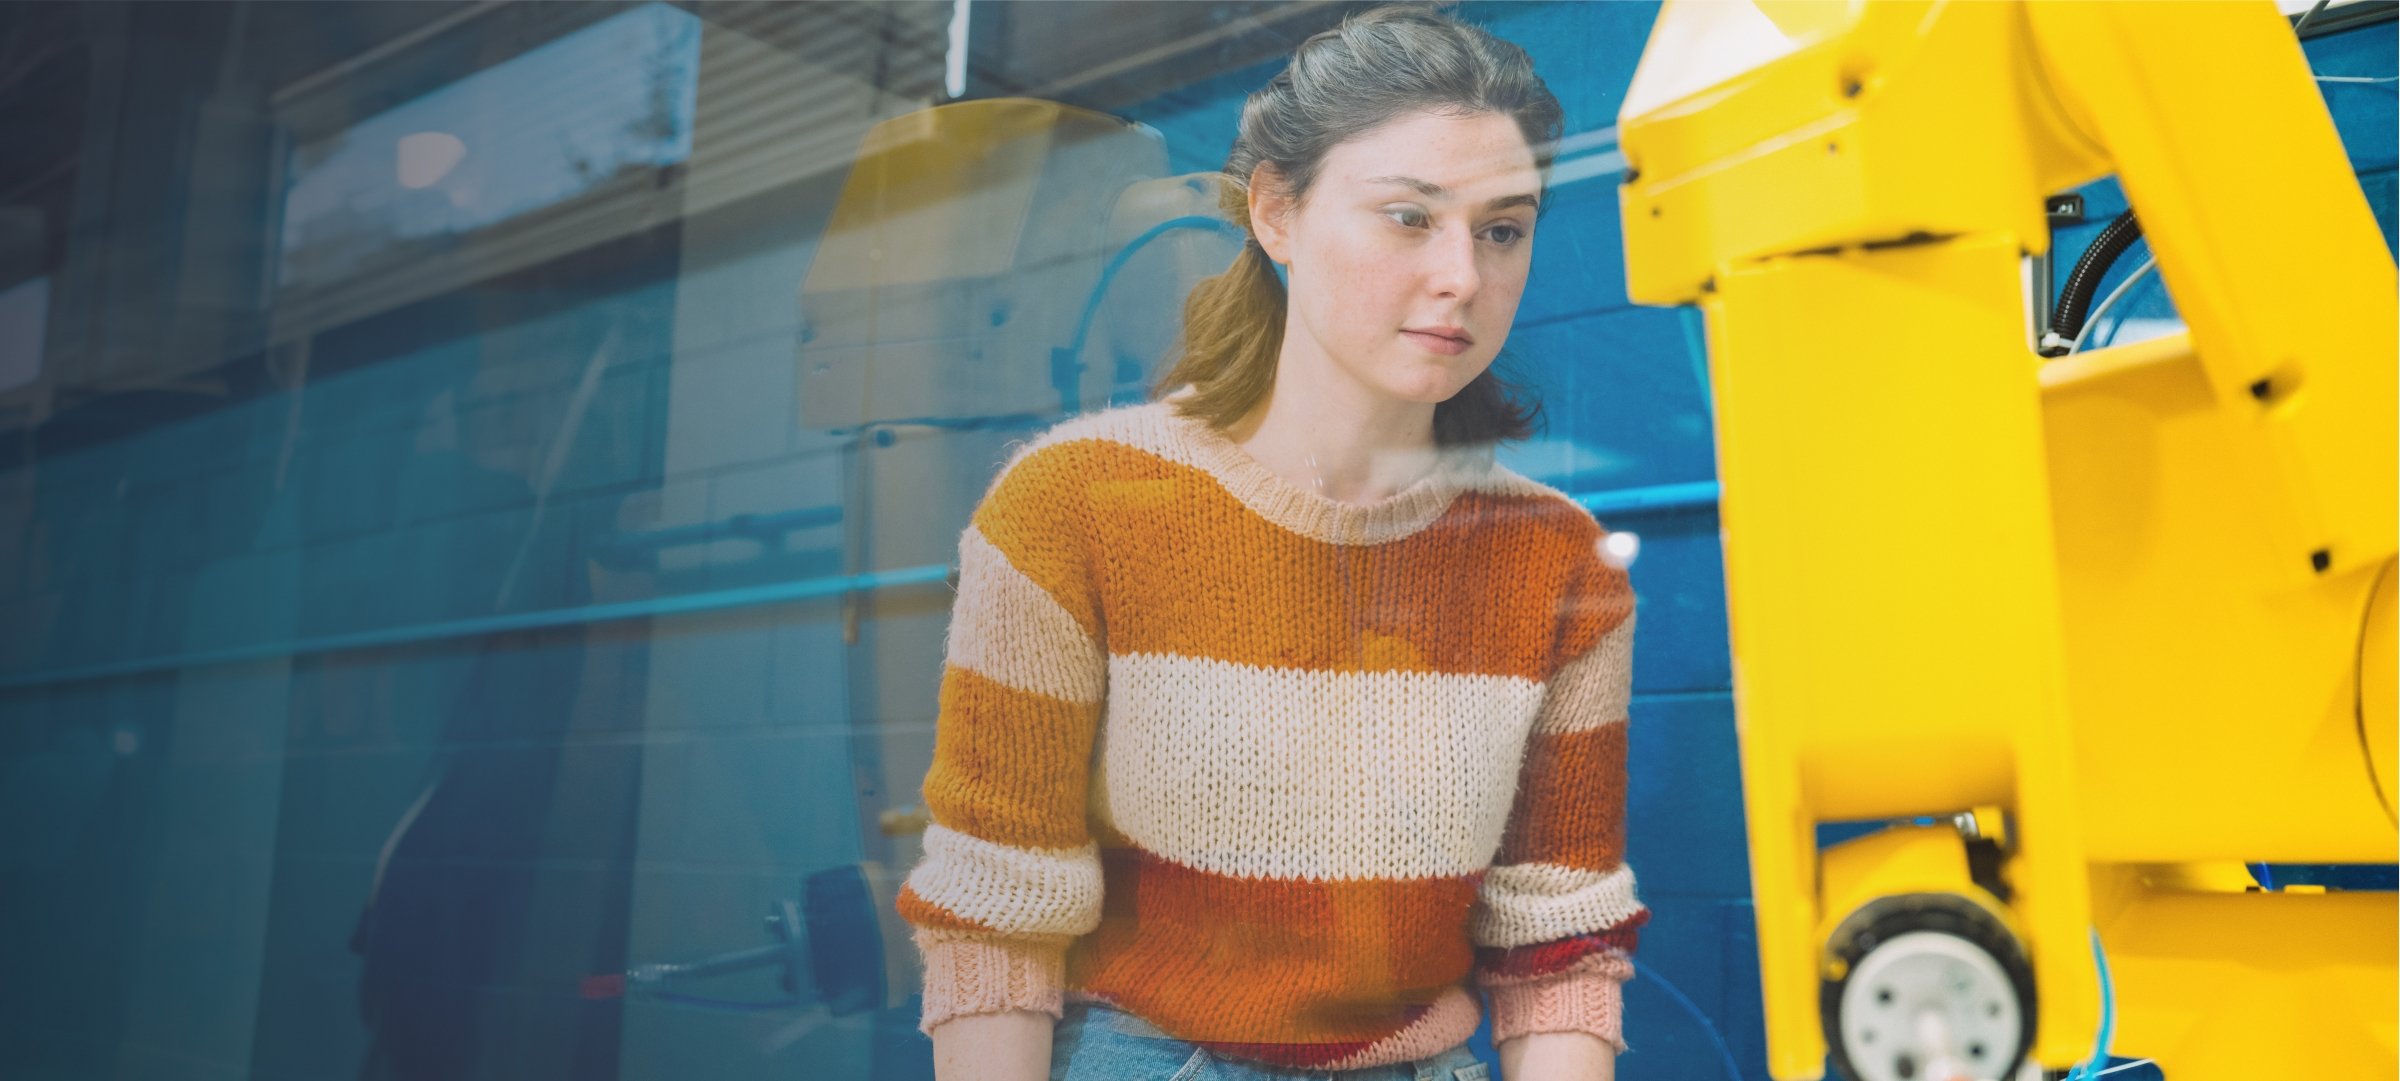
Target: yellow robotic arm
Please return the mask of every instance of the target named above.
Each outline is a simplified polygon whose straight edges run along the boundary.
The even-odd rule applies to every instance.
[[[2118,1051],[2155,1059],[2172,1079],[2395,1076],[2394,895],[2253,891],[2243,862],[2392,862],[2394,855],[2395,272],[2288,25],[2268,2],[1668,2],[1621,114],[1629,292],[1638,303],[1700,305],[1708,321],[1731,632],[1772,1074],[1818,1078],[1827,1056],[1858,1080],[2014,1076],[2023,1060],[2059,1068],[2090,1057],[2103,1011],[2091,936],[2106,945]],[[2189,333],[2045,361],[2030,343],[2025,260],[2047,249],[2044,196],[2113,172],[2137,211]],[[1819,853],[1820,823],[1932,817],[1946,825],[1896,827]]]

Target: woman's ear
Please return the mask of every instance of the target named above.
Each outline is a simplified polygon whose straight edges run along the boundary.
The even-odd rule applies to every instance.
[[[1253,171],[1247,185],[1248,208],[1252,232],[1270,259],[1277,264],[1289,265],[1290,240],[1288,226],[1292,206],[1282,174],[1273,164],[1261,162]]]

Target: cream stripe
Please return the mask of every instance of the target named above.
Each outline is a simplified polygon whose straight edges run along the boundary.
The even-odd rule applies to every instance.
[[[1635,880],[1629,866],[1621,864],[1605,873],[1541,863],[1494,866],[1481,886],[1480,900],[1470,932],[1478,946],[1512,948],[1602,931],[1636,915],[1642,907],[1635,897]]]
[[[1096,814],[1144,848],[1186,866],[1226,875],[1322,880],[1422,878],[1468,874],[1488,866],[1502,838],[1542,684],[1510,676],[1397,672],[1337,672],[1265,667],[1163,654],[1110,656],[1108,694],[1094,794]]]
[[[920,897],[951,913],[1001,934],[1085,934],[1098,927],[1103,885],[1097,845],[1091,844],[1068,850],[1034,850],[998,844],[932,823],[923,834],[924,857],[907,878],[907,885]]]
[[[1628,720],[1631,691],[1632,646],[1634,620],[1631,614],[1583,654],[1564,664],[1553,676],[1535,729],[1546,734],[1565,734]]]
[[[960,588],[949,625],[946,649],[948,662],[967,668],[1009,686],[1070,702],[1091,703],[1103,697],[1106,668],[1102,649],[1048,592],[1022,573],[972,524],[960,538]]]

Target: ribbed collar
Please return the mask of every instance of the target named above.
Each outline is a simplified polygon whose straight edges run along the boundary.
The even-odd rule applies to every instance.
[[[1399,491],[1367,505],[1334,500],[1294,484],[1267,467],[1203,420],[1182,415],[1175,406],[1186,391],[1146,404],[1185,447],[1194,463],[1215,477],[1234,497],[1269,521],[1301,534],[1332,543],[1359,545],[1385,543],[1412,535],[1439,519],[1461,492],[1489,478],[1494,458],[1489,446],[1445,448],[1431,471]]]

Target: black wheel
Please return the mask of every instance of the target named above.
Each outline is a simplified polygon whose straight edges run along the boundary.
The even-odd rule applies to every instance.
[[[1821,1016],[1834,1070],[1847,1081],[1925,1081],[1937,1059],[1946,1058],[1975,1077],[2011,1077],[2029,1052],[2036,1034],[2037,1004],[2031,968],[2021,943],[1993,914],[1968,899],[1952,894],[1901,894],[1872,901],[1845,920],[1827,944],[1828,962],[1821,988]]]

